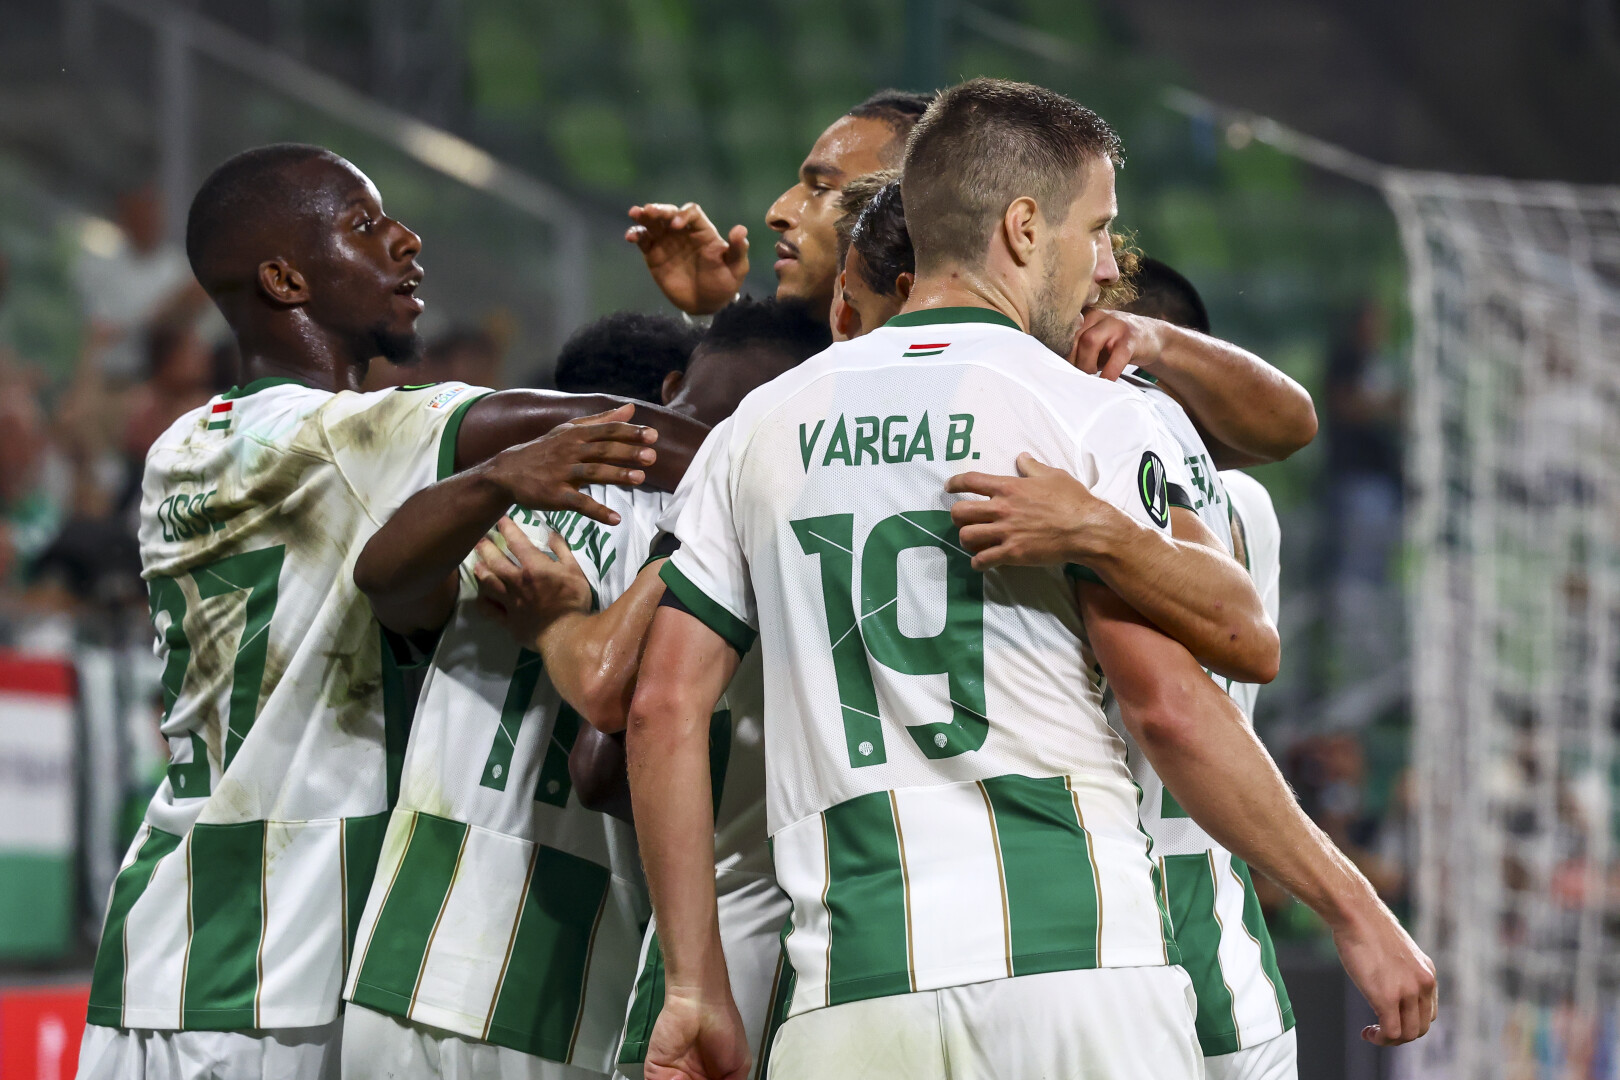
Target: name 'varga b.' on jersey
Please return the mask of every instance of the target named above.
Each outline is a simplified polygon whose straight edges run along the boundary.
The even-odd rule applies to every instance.
[[[375,867],[405,741],[397,673],[368,603],[353,584],[353,564],[368,537],[409,495],[451,470],[460,418],[483,392],[457,383],[365,394],[324,392],[284,379],[264,379],[222,396],[179,419],[151,448],[143,484],[139,545],[158,639],[170,764],[114,884],[92,983],[89,1022],[117,1027],[222,1030],[313,1026],[336,1017],[353,928]]]
[[[608,1072],[649,909],[630,825],[581,806],[570,781],[567,759],[584,720],[560,699],[535,652],[522,648],[477,606],[473,554],[462,564],[462,595],[430,661],[410,737],[398,805],[392,814],[377,875],[361,920],[347,996],[353,1002],[422,1024],[598,1072]],[[512,518],[542,551],[553,528],[569,541],[598,601],[606,605],[633,582],[665,497],[658,493],[592,487],[589,494],[622,514],[619,526],[602,525],[571,513],[542,514],[514,508]]]
[[[1076,595],[1059,567],[974,571],[952,524],[945,480],[968,469],[1012,475],[1020,451],[1070,471],[1102,497],[1160,530],[1169,529],[1168,483],[1186,484],[1179,451],[1138,391],[1082,375],[998,314],[977,308],[910,312],[862,339],[839,344],[756,392],[705,443],[678,530],[682,544],[663,573],[672,593],[742,650],[758,630],[765,668],[769,820],[779,878],[795,907],[787,948],[797,976],[793,1012],[858,999],[1054,970],[1162,964],[1174,960],[1123,749],[1101,709],[1101,678],[1084,639]]]

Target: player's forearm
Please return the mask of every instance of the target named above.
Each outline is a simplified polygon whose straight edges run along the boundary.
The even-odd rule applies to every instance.
[[[646,488],[674,492],[708,430],[707,426],[683,414],[646,403],[609,395],[577,395],[535,390],[508,390],[487,395],[468,408],[457,436],[455,466],[462,471],[487,460],[503,450],[543,436],[561,424],[630,403],[637,407],[631,422],[652,427],[658,432],[657,460],[647,468]]]
[[[1092,532],[1071,561],[1090,567],[1114,592],[1187,649],[1213,672],[1244,682],[1268,683],[1276,676],[1280,660],[1279,637],[1247,572],[1233,559],[1212,547],[1163,535],[1119,511],[1108,528]]]
[[[664,562],[660,559],[643,568],[629,589],[602,612],[566,615],[542,630],[537,645],[557,692],[596,729],[608,733],[624,731],[647,634],[665,589],[657,571]]]
[[[1182,403],[1199,427],[1210,437],[1212,455],[1218,468],[1234,468],[1283,460],[1309,443],[1317,435],[1317,417],[1309,393],[1293,379],[1254,354],[1228,342],[1179,327],[1168,327],[1160,356],[1143,367]]]
[[[671,986],[727,986],[723,954],[719,941],[714,881],[712,801],[708,752],[710,714],[727,677],[735,668],[735,654],[728,666],[713,644],[729,652],[723,641],[707,642],[708,630],[684,613],[662,608],[648,644],[648,655],[631,710],[627,736],[628,772],[638,839]]]
[[[1125,725],[1180,805],[1218,842],[1272,878],[1337,929],[1377,909],[1378,899],[1365,878],[1302,811],[1279,771],[1234,702],[1214,685],[1186,650],[1120,607],[1121,600],[1089,584],[1082,589],[1088,632],[1098,660],[1108,678]]]

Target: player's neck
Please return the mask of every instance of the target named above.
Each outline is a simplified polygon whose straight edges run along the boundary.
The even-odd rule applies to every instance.
[[[292,379],[314,388],[328,391],[359,390],[369,365],[369,359],[356,360],[349,349],[329,335],[311,327],[301,327],[292,334],[273,333],[261,335],[237,334],[242,358],[242,385],[266,378]]]
[[[956,266],[925,275],[919,274],[901,311],[907,313],[939,308],[962,307],[975,307],[992,309],[1011,318],[1027,331],[1029,320],[1028,306],[988,275]]]

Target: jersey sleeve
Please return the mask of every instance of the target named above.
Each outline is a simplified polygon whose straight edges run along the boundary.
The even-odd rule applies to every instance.
[[[1247,567],[1261,596],[1264,608],[1274,621],[1279,617],[1280,601],[1280,525],[1273,502],[1264,486],[1252,476],[1238,469],[1220,472],[1235,517],[1243,535]]]
[[[468,408],[491,391],[455,381],[416,388],[396,388],[365,394],[340,393],[322,411],[323,430],[335,464],[375,521],[384,522],[411,494],[453,473],[457,433]]]
[[[670,595],[740,652],[747,653],[757,635],[757,611],[747,562],[734,515],[732,484],[732,425],[729,419],[711,430],[686,474],[671,504],[676,510],[673,531],[681,544],[660,571]]]
[[[1173,490],[1185,491],[1189,481],[1180,447],[1146,398],[1138,394],[1120,399],[1102,411],[1086,431],[1079,448],[1082,478],[1091,477],[1091,492],[1143,524],[1169,535]],[[1066,569],[1071,578],[1097,582],[1101,581],[1089,568],[1072,564]]]

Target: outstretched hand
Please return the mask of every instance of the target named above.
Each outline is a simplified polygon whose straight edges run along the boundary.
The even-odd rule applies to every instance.
[[[695,992],[688,993],[676,987],[667,987],[663,1006],[649,1039],[644,1069],[646,1080],[745,1080],[751,1064],[748,1039],[736,1006],[728,994],[722,1004],[704,999]]]
[[[502,485],[513,503],[534,510],[572,510],[597,521],[612,525],[619,523],[619,515],[579,490],[594,483],[636,487],[645,480],[644,468],[658,459],[651,445],[658,438],[656,429],[627,422],[636,407],[630,403],[611,410],[573,420],[532,441],[502,451],[487,463],[491,475]]]
[[[971,472],[949,478],[944,490],[952,494],[976,494],[986,498],[958,500],[951,508],[953,522],[958,526],[960,543],[972,556],[972,568],[982,571],[1002,565],[1043,566],[1082,561],[1089,550],[1099,549],[1107,528],[1118,523],[1121,511],[1091,493],[1087,486],[1064,470],[1044,465],[1027,452],[1017,456],[1018,477]]]
[[[681,206],[653,203],[629,208],[629,216],[636,224],[628,229],[624,239],[637,245],[656,283],[669,301],[686,314],[705,315],[718,311],[738,294],[749,270],[747,228],[738,223],[723,237],[698,204],[689,202]]]
[[[564,614],[589,612],[591,604],[591,587],[563,535],[552,530],[546,539],[550,554],[534,545],[527,536],[510,518],[503,517],[496,525],[507,550],[503,552],[489,537],[480,541],[475,549],[478,559],[472,570],[480,592],[478,604],[485,614],[503,626],[519,645],[537,651],[541,633]]]

